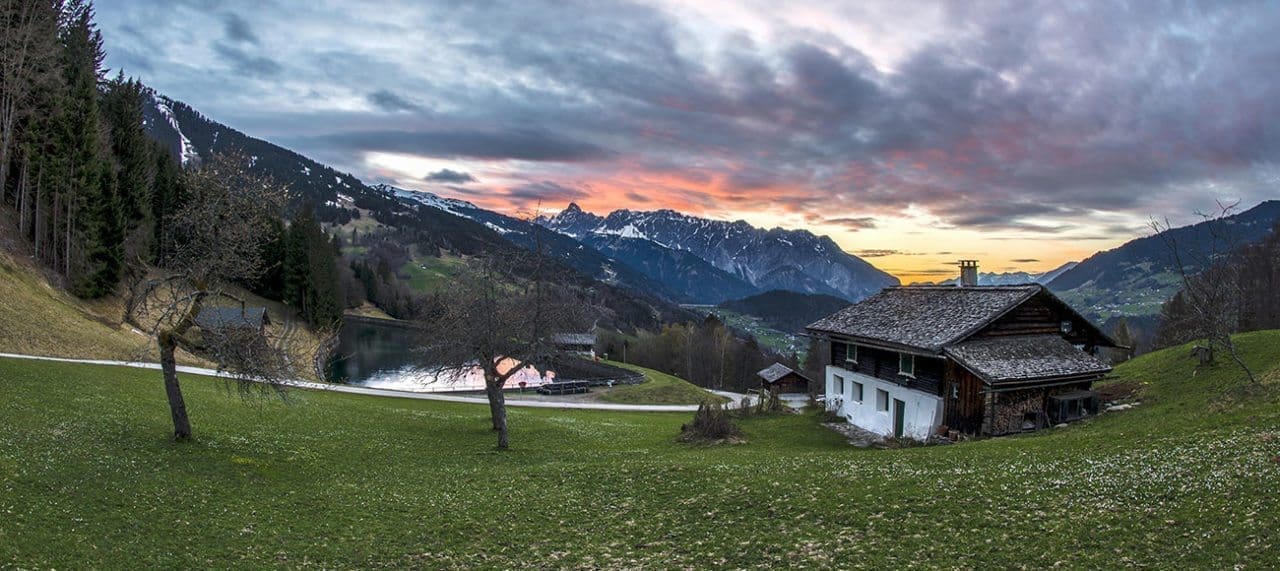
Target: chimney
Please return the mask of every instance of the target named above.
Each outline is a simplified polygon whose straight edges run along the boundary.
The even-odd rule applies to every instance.
[[[959,287],[973,287],[978,285],[978,264],[976,260],[960,260],[960,265],[961,271]]]

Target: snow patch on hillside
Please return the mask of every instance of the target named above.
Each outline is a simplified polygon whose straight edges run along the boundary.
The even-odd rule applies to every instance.
[[[199,160],[199,156],[194,146],[182,131],[178,121],[170,106],[171,104],[167,98],[160,97],[155,100],[157,110],[166,120],[169,125],[177,134],[180,140],[181,152],[180,159],[181,165],[185,167],[194,162]]]

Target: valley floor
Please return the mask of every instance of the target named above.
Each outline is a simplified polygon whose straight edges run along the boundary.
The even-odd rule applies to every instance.
[[[690,415],[534,409],[512,409],[513,451],[495,452],[484,406],[292,390],[287,400],[242,401],[220,381],[184,376],[197,442],[171,444],[163,390],[156,372],[112,367],[0,359],[0,547],[0,567],[324,567],[527,568],[888,567],[1066,567],[1268,568],[1280,558],[1280,331],[1243,335],[1240,344],[1257,370],[1269,371],[1263,384],[1249,387],[1226,366],[1192,377],[1190,357],[1181,349],[1144,356],[1117,369],[1117,381],[1142,386],[1142,406],[1049,432],[940,447],[887,450],[853,449],[811,415],[764,416],[743,420],[747,444],[710,448],[677,444],[674,436]]]

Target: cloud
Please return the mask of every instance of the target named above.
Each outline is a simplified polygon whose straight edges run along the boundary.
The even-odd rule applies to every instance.
[[[976,3],[922,2],[905,11],[890,4],[816,5],[781,12],[759,2],[729,2],[713,16],[689,5],[622,2],[576,6],[528,2],[455,4],[388,0],[376,10],[350,10],[338,4],[277,0],[234,15],[212,2],[139,0],[98,5],[110,66],[144,70],[148,83],[224,122],[308,153],[350,162],[340,165],[367,177],[374,169],[358,159],[376,150],[430,157],[507,161],[511,179],[553,182],[566,188],[591,188],[616,204],[767,212],[809,220],[875,218],[909,211],[942,223],[940,232],[970,229],[1049,240],[1124,236],[1151,213],[1191,213],[1223,195],[1255,202],[1274,195],[1280,143],[1280,75],[1266,72],[1266,63],[1280,58],[1280,13],[1253,3],[1211,3],[1192,11],[1173,3],[1065,5],[1047,0],[1013,0]]]
[[[274,59],[252,54],[237,46],[222,42],[214,42],[214,49],[223,59],[228,64],[239,73],[245,76],[256,78],[265,78],[278,75],[284,67]]]
[[[871,258],[891,256],[911,256],[920,255],[922,254],[892,249],[863,249],[853,252],[858,256],[864,258]]]
[[[256,45],[260,42],[248,22],[239,15],[234,13],[228,13],[223,16],[224,28],[224,35],[228,39],[235,42],[242,42]]]
[[[877,223],[874,217],[845,217],[841,218],[828,218],[823,220],[822,223],[832,225],[838,225],[854,231],[868,229],[873,229],[877,227]]]
[[[430,173],[423,178],[424,181],[438,183],[464,184],[477,182],[477,179],[469,173],[451,170],[446,168]]]
[[[1033,258],[1021,258],[1019,259],[1013,259],[1009,261],[1017,263],[1037,263],[1041,261],[1041,260]]]
[[[587,190],[569,187],[549,181],[540,181],[521,184],[506,190],[504,194],[515,203],[525,206],[538,202],[563,203],[582,199],[591,195]]]
[[[513,159],[533,161],[579,161],[606,156],[608,152],[595,145],[540,130],[500,130],[486,131],[467,129],[424,129],[415,131],[395,130],[342,132],[314,137],[307,140],[309,144],[351,151],[378,151],[402,153],[430,157],[450,158]]]
[[[422,111],[423,107],[419,104],[399,95],[387,90],[378,90],[368,94],[366,98],[370,103],[381,110],[394,113],[397,112],[407,112]]]

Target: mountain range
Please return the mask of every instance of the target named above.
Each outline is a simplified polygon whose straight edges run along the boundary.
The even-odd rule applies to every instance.
[[[1021,271],[997,273],[979,272],[978,277],[978,285],[987,286],[1017,285],[1034,283],[1041,284],[1048,284],[1058,277],[1076,266],[1077,262],[1072,261],[1064,264],[1050,271],[1038,273]],[[940,282],[925,282],[912,285],[956,285],[960,282],[958,277]]]
[[[833,295],[855,302],[899,281],[858,257],[843,251],[830,237],[817,235],[805,230],[759,229],[743,221],[731,222],[694,217],[670,210],[644,211],[618,210],[602,216],[584,211],[572,203],[557,215],[537,219],[539,224],[598,247],[624,263],[647,267],[653,276],[665,276],[664,282],[670,284],[680,280],[716,285],[691,301],[715,303],[740,297],[747,293],[780,290]]]

